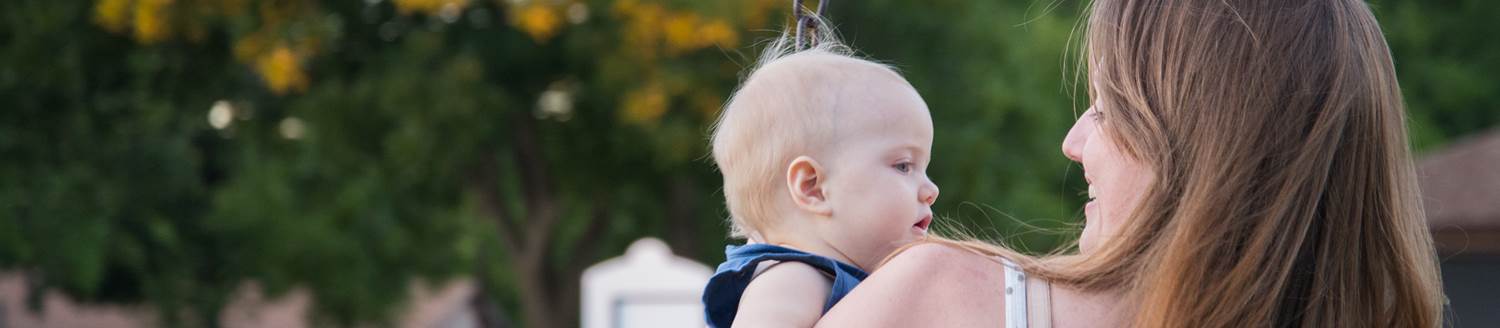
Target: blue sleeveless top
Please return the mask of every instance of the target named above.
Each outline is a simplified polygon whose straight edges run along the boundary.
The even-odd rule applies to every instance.
[[[794,261],[804,263],[833,276],[832,287],[822,311],[825,313],[864,279],[868,274],[858,267],[829,258],[784,247],[766,244],[749,244],[741,246],[726,246],[726,261],[719,266],[705,288],[702,299],[708,326],[712,328],[729,328],[736,316],[740,299],[755,273],[758,263],[768,260],[781,261]]]

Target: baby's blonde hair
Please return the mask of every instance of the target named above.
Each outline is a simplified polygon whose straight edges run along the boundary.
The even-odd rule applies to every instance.
[[[837,122],[842,109],[837,96],[845,81],[856,73],[888,74],[905,82],[890,66],[857,57],[852,49],[840,42],[826,23],[820,20],[817,28],[803,32],[814,34],[815,43],[805,49],[795,49],[795,38],[785,33],[768,43],[762,55],[739,88],[730,98],[714,126],[712,134],[712,155],[724,179],[724,193],[730,213],[731,237],[746,238],[776,225],[775,198],[785,194],[783,172],[793,159],[803,155],[829,155],[838,147],[831,147],[838,138]],[[790,62],[805,62],[804,65],[786,65]]]

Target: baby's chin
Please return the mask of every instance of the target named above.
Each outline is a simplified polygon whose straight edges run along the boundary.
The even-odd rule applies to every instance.
[[[893,250],[919,241],[925,238],[925,233],[919,234],[915,232],[911,232],[902,236],[891,244]]]
[[[876,250],[879,256],[872,259],[875,261],[872,265],[877,266],[896,254],[900,250],[904,247],[921,240],[921,238],[909,235],[906,235],[896,240],[893,240],[886,243],[881,248]]]

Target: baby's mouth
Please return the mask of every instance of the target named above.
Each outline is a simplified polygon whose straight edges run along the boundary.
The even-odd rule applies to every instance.
[[[918,222],[913,225],[913,228],[921,232],[925,233],[928,229],[932,221],[932,215],[924,215]]]

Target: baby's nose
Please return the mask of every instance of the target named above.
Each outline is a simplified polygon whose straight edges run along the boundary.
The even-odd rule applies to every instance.
[[[930,181],[928,181],[919,192],[919,201],[928,206],[932,206],[940,193],[939,188],[935,184]]]

